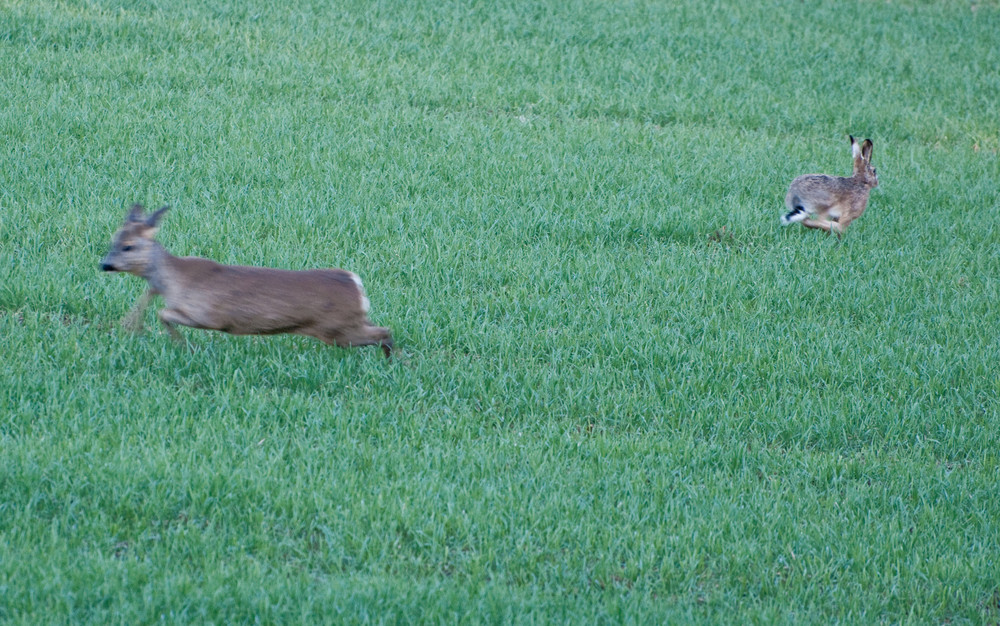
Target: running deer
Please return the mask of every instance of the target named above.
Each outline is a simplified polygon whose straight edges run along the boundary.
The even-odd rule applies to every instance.
[[[114,236],[111,249],[101,262],[101,270],[127,272],[148,280],[149,289],[124,321],[127,328],[142,331],[142,315],[155,295],[163,296],[165,307],[158,311],[158,317],[173,338],[182,339],[175,325],[220,331],[236,335],[261,335],[291,333],[312,336],[326,343],[343,347],[378,345],[388,358],[393,344],[389,328],[373,326],[367,316],[369,304],[359,277],[351,272],[339,269],[318,269],[295,271],[256,267],[224,265],[200,257],[174,257],[154,238],[160,220],[169,206],[145,215],[142,206],[136,203],[126,217],[124,223]]]

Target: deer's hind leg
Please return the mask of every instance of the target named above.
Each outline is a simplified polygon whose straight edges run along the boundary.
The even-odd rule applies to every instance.
[[[390,358],[393,344],[390,328],[366,325],[347,330],[341,329],[334,329],[326,332],[316,333],[316,337],[329,344],[345,348],[373,345],[380,346],[386,358]]]

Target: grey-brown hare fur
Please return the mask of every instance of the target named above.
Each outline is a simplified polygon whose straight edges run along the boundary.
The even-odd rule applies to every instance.
[[[788,212],[780,218],[783,225],[799,222],[808,227],[836,233],[839,237],[847,228],[851,222],[861,216],[866,209],[871,189],[878,186],[877,174],[871,163],[873,144],[869,138],[859,145],[853,136],[849,136],[851,141],[853,161],[853,175],[849,177],[840,177],[821,174],[808,174],[797,177],[792,182],[786,195],[785,202]]]

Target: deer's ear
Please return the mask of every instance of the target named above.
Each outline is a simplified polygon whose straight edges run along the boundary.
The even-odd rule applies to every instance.
[[[151,228],[155,229],[158,228],[159,222],[162,218],[168,209],[169,211],[169,206],[164,206],[159,209],[153,213],[148,216],[145,220],[145,224]]]
[[[126,217],[126,222],[142,222],[144,219],[144,209],[143,205],[136,203],[131,208],[129,212]]]

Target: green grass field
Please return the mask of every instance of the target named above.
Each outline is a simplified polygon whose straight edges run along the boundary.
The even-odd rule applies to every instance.
[[[1000,616],[1000,9],[996,0],[617,2],[599,0],[351,2],[0,0],[0,623],[152,623],[998,623]],[[132,202],[172,206],[158,238],[175,254],[283,268],[345,267],[364,278],[375,323],[392,327],[399,356],[387,362],[376,349],[341,350],[301,336],[239,337],[182,328],[191,349],[172,343],[150,311],[145,335],[127,334],[118,323],[146,287],[138,277],[100,273],[98,263]],[[873,139],[881,186],[842,240],[779,221],[788,182],[803,172],[850,174],[848,133]]]

